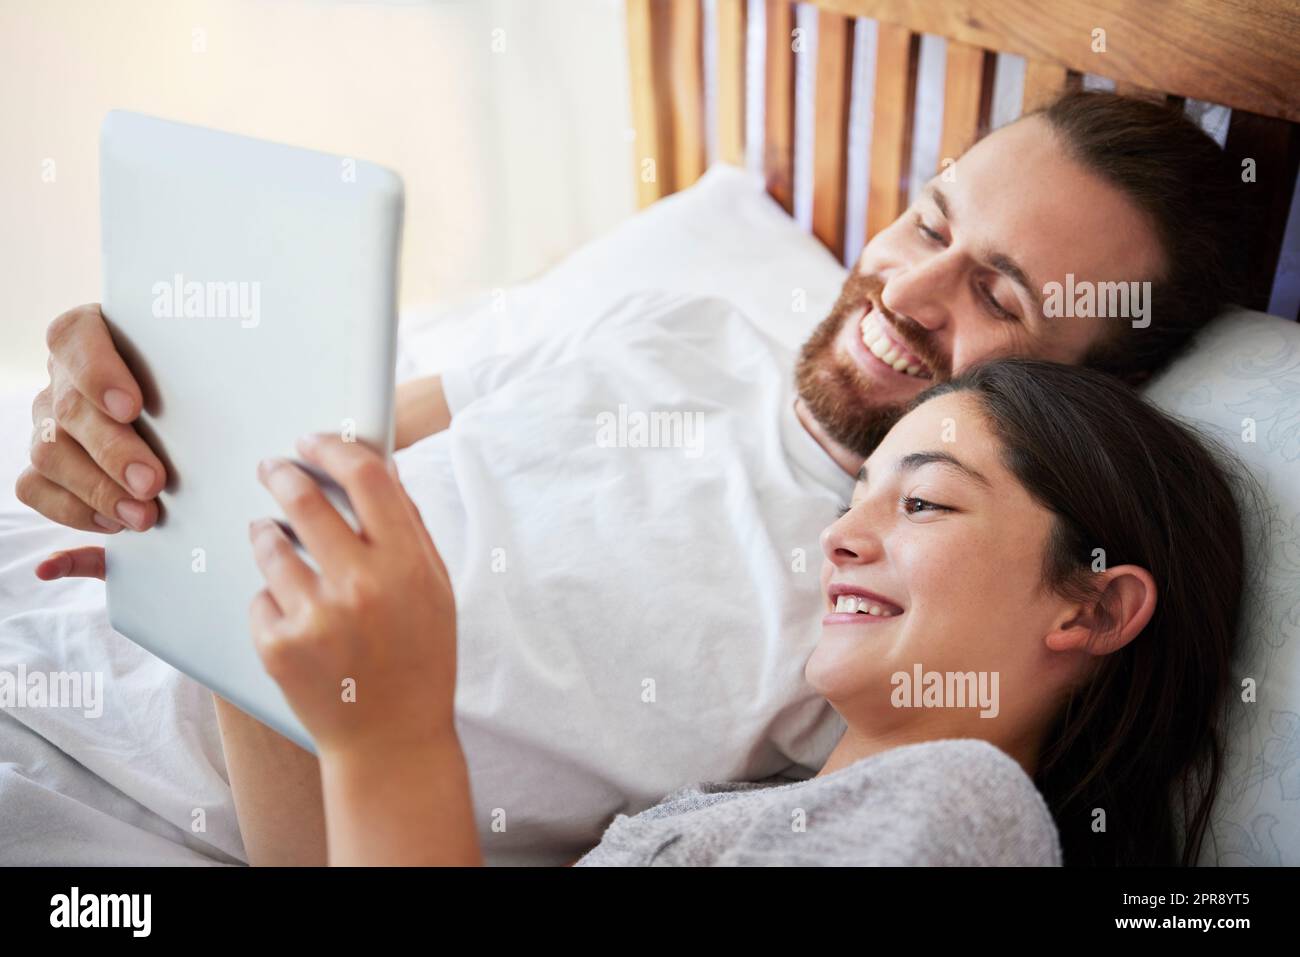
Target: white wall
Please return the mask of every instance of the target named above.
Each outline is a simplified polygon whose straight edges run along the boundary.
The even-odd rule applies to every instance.
[[[45,382],[43,331],[50,319],[72,305],[100,299],[97,131],[107,109],[124,108],[379,162],[397,170],[405,180],[407,205],[402,268],[403,306],[447,300],[533,275],[634,211],[634,184],[622,0],[423,0],[419,2],[343,2],[339,0],[0,0],[0,388]]]

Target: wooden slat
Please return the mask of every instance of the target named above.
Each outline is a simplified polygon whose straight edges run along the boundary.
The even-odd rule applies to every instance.
[[[665,78],[661,76],[662,31],[655,29],[655,3],[651,0],[628,0],[626,10],[631,78],[634,167],[638,206],[645,207],[672,191],[671,126],[671,112]]]
[[[868,241],[878,232],[892,223],[908,205],[907,196],[919,45],[919,37],[907,29],[880,22],[877,28],[877,66],[875,84],[873,127],[870,163],[866,236]]]
[[[1255,200],[1248,258],[1250,270],[1246,300],[1242,305],[1266,311],[1283,241],[1292,195],[1300,165],[1300,126],[1240,110],[1233,110],[1224,149],[1234,159],[1237,172],[1241,175],[1243,159],[1255,160],[1255,182],[1245,187],[1254,193]]]
[[[718,0],[716,11],[718,40],[717,63],[718,116],[717,121],[719,155],[722,161],[740,166],[745,166],[746,67],[747,7],[746,0]]]
[[[996,55],[985,50],[954,42],[947,45],[942,131],[940,143],[940,169],[946,159],[956,160],[989,125],[996,63]]]
[[[813,232],[839,259],[843,259],[845,231],[845,197],[847,174],[847,139],[852,76],[853,40],[853,22],[847,18],[822,11],[818,16],[814,155]]]
[[[768,192],[789,212],[793,212],[793,163],[795,104],[795,72],[792,33],[794,22],[793,4],[787,0],[766,0],[765,141],[764,168]]]
[[[1078,85],[1079,76],[1058,65],[1039,61],[1027,61],[1026,66],[1022,98],[1022,113],[1026,113],[1045,105],[1068,88]]]
[[[698,0],[669,0],[668,77],[670,84],[673,137],[673,190],[683,189],[693,184],[703,173],[707,163],[704,98],[702,27],[702,9]]]
[[[819,7],[850,16],[861,16],[989,50],[1002,51],[1167,92],[1300,122],[1300,5],[1292,0],[1070,0],[963,0],[959,3],[921,0],[814,0]],[[1106,30],[1106,52],[1093,52],[1093,29]]]

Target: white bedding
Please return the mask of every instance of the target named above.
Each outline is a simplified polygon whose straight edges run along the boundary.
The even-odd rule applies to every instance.
[[[13,482],[27,462],[32,394],[25,391],[0,393],[0,672],[101,672],[104,690],[103,714],[93,719],[72,708],[0,708],[0,864],[230,864],[245,860],[209,691],[109,628],[103,582],[78,580],[39,582],[31,571],[39,560],[58,548],[104,540],[98,536],[56,526],[16,501]],[[590,311],[582,308],[641,287],[701,293],[722,289],[769,333],[794,346],[835,299],[843,271],[828,253],[763,196],[760,183],[719,167],[697,187],[645,211],[535,280],[448,307],[404,312],[397,367],[398,381],[497,353],[522,349],[561,332],[569,316]]]
[[[0,699],[0,865],[232,865],[245,861],[210,691],[109,628],[104,582],[89,580],[38,581],[32,569],[52,551],[81,544],[103,544],[103,537],[58,526],[17,501],[13,483],[28,461],[33,393],[25,389],[0,391],[0,674],[74,672],[102,675],[103,712],[92,718],[82,708],[14,707]],[[493,306],[482,297],[459,307],[418,310],[405,317],[396,366],[399,381],[444,365],[449,355],[459,361],[507,350],[500,324],[478,322]],[[539,335],[557,332],[550,323]]]
[[[229,864],[244,859],[210,697],[207,691],[113,632],[107,624],[103,583],[87,581],[38,582],[31,569],[46,553],[97,537],[55,526],[15,501],[12,482],[26,462],[31,394],[0,392],[0,671],[101,671],[105,690],[104,714],[94,719],[68,709],[0,708],[0,864]],[[1219,846],[1202,854],[1203,864],[1300,864],[1300,490],[1295,479],[1300,446],[1300,327],[1272,318],[1236,312],[1223,317],[1199,338],[1198,347],[1155,381],[1148,394],[1160,404],[1205,426],[1246,462],[1270,497],[1264,520],[1263,579],[1247,597],[1247,622],[1235,674],[1259,681],[1258,705],[1239,708],[1229,743],[1229,768],[1215,827]],[[718,168],[697,184],[640,214],[535,281],[448,308],[405,315],[398,372],[401,379],[495,352],[519,349],[560,332],[575,302],[623,294],[638,288],[725,295],[777,340],[796,346],[834,301],[843,269],[764,195],[761,180]],[[1258,427],[1258,438],[1241,441],[1244,424]]]
[[[88,716],[83,709],[31,706],[0,709],[0,864],[228,864],[241,862],[243,853],[209,692],[116,633],[108,625],[103,582],[83,580],[38,582],[31,569],[52,550],[94,540],[96,536],[56,526],[15,500],[13,482],[23,465],[31,430],[29,393],[6,393],[0,399],[0,670],[10,673],[68,671],[103,673],[103,714]]]

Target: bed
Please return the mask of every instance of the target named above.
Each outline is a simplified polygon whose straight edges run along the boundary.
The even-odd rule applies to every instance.
[[[1207,329],[1192,352],[1151,386],[1151,398],[1230,439],[1246,416],[1258,422],[1260,439],[1241,452],[1269,495],[1270,510],[1257,521],[1263,540],[1239,670],[1259,683],[1258,701],[1235,715],[1229,777],[1204,864],[1300,864],[1300,333],[1292,205],[1300,144],[1300,11],[1284,2],[1082,2],[835,0],[798,5],[770,0],[626,0],[634,127],[629,151],[643,211],[538,278],[448,307],[415,308],[403,314],[398,378],[438,372],[444,363],[521,348],[563,331],[561,303],[607,299],[640,287],[728,297],[778,340],[796,346],[830,306],[861,243],[899,213],[919,179],[982,132],[1067,85],[1106,83],[1139,95],[1232,108],[1223,131],[1226,149],[1255,162],[1272,213],[1258,230],[1251,300]],[[205,690],[107,628],[102,582],[36,583],[30,569],[40,556],[91,537],[47,523],[15,501],[11,481],[25,463],[31,395],[0,393],[0,670],[100,672],[104,681],[103,712],[94,717],[64,709],[0,707],[0,863],[231,865],[244,859],[210,698]],[[1091,51],[1096,28],[1106,29],[1107,54]],[[928,109],[937,74],[942,110]]]
[[[1215,435],[1241,456],[1266,491],[1268,508],[1250,523],[1257,550],[1236,674],[1262,690],[1256,702],[1236,704],[1229,744],[1229,771],[1202,864],[1300,864],[1300,415],[1300,193],[1296,188],[1300,138],[1300,7],[1286,0],[1057,0],[1046,4],[1029,0],[820,0],[798,4],[780,0],[629,0],[627,7],[635,125],[633,173],[643,207],[710,180],[719,161],[746,168],[785,213],[842,265],[852,265],[864,243],[904,211],[921,185],[982,135],[1070,88],[1106,89],[1163,103],[1196,119],[1254,179],[1262,209],[1248,250],[1253,267],[1244,301],[1205,330],[1188,354],[1148,387],[1151,399]],[[774,275],[789,276],[792,289],[817,268],[810,253],[791,271],[789,261],[767,263],[764,287],[779,302]],[[788,311],[767,317],[772,334],[797,342],[807,323]],[[1242,442],[1246,424],[1264,430],[1260,442]],[[765,302],[754,301],[749,314],[764,317]]]

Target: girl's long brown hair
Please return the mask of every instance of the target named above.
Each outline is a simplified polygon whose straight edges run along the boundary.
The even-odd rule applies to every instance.
[[[1034,779],[1057,820],[1066,865],[1191,865],[1197,861],[1223,771],[1227,697],[1244,581],[1245,547],[1235,490],[1248,495],[1253,487],[1225,452],[1217,460],[1193,431],[1161,412],[1123,383],[1099,371],[1025,359],[999,359],[972,369],[921,394],[914,404],[954,391],[973,394],[1002,444],[1005,463],[1029,493],[1056,516],[1044,559],[1043,585],[1077,600],[1096,600],[1095,549],[1102,549],[1106,567],[1132,563],[1148,570],[1157,584],[1157,607],[1148,626],[1122,649],[1101,657],[1092,678],[1069,697],[1051,730]]]

